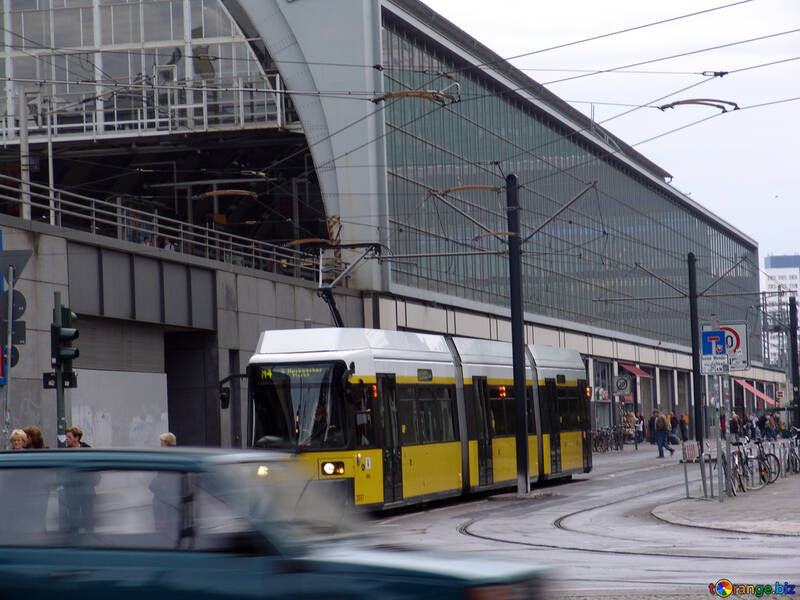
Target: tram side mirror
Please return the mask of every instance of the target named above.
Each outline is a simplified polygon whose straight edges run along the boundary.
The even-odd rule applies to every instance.
[[[220,403],[221,409],[228,409],[230,405],[230,398],[231,394],[230,392],[230,388],[226,387],[220,389]]]

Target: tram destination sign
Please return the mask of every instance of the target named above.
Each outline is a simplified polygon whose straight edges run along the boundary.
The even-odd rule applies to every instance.
[[[722,324],[717,326],[704,325],[701,335],[701,374],[725,374],[731,371],[747,370],[750,365],[748,347],[747,324],[743,322]]]

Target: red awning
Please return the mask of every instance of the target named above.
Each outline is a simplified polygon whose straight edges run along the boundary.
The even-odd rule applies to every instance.
[[[734,381],[766,402],[770,405],[775,406],[776,402],[770,397],[742,379],[734,378]]]
[[[636,366],[630,364],[620,363],[618,365],[631,373],[640,377],[651,378],[653,377],[650,374]]]

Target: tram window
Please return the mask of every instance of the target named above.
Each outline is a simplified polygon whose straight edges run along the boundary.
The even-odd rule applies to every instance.
[[[377,384],[366,385],[362,382],[350,385],[350,399],[352,416],[351,418],[355,424],[356,440],[356,444],[360,447],[369,447],[373,445],[373,422],[372,415],[376,412],[377,404]]]
[[[417,431],[417,422],[415,411],[415,396],[413,387],[409,386],[397,386],[397,398],[398,426],[400,430],[400,437],[401,445],[413,445],[419,443],[419,437]]]
[[[515,435],[515,417],[514,392],[513,386],[499,385],[501,386],[489,386],[490,403],[492,414],[492,419],[494,426],[494,432],[496,436],[511,435]]]
[[[451,441],[455,439],[453,420],[454,415],[451,391],[448,387],[418,387],[417,392],[417,403],[419,442],[424,443]]]
[[[558,387],[559,410],[563,418],[561,424],[563,429],[576,429],[580,427],[580,419],[579,415],[580,405],[578,395],[577,388],[573,387]]]
[[[420,442],[433,442],[438,441],[438,432],[440,416],[437,403],[432,390],[428,389],[420,389],[418,392],[417,411],[418,409],[419,424]]]
[[[441,410],[442,426],[442,432],[441,441],[453,441],[456,439],[454,421],[455,416],[454,403],[454,390],[449,387],[441,387],[437,389],[437,399]]]

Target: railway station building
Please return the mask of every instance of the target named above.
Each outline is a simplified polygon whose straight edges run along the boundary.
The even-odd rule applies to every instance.
[[[94,446],[157,446],[159,432],[172,430],[181,444],[237,446],[242,442],[244,390],[234,384],[230,408],[220,408],[218,381],[242,372],[262,330],[333,326],[337,317],[317,291],[325,287],[344,325],[510,340],[506,175],[515,174],[519,183],[526,341],[575,349],[584,357],[592,393],[594,427],[618,424],[623,410],[693,412],[687,256],[695,254],[701,325],[746,323],[750,366],[730,379],[734,405],[749,413],[772,409],[785,385],[785,372],[764,360],[759,302],[758,243],[670,185],[671,175],[418,0],[3,0],[0,112],[0,225],[3,249],[33,251],[15,286],[26,298],[26,338],[11,373],[8,426],[40,425],[52,446],[56,430],[54,391],[42,387],[42,373],[50,370],[50,327],[55,291],[79,317],[78,387],[67,392],[67,421],[80,426]],[[614,396],[614,377],[629,373],[633,386],[626,395]],[[711,377],[704,380],[708,405],[713,389]]]

